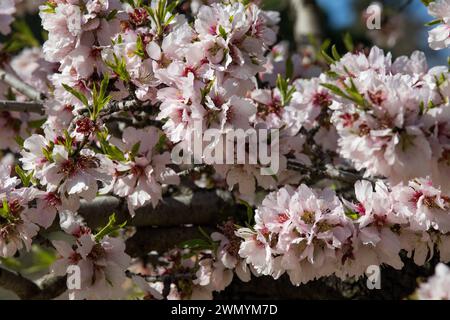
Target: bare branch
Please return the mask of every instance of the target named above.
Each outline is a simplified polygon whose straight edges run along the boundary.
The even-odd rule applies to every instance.
[[[312,176],[314,180],[321,179],[329,179],[347,183],[352,185],[359,180],[366,180],[371,182],[375,182],[377,180],[382,178],[378,178],[380,177],[370,178],[365,177],[362,173],[358,172],[354,172],[332,166],[333,165],[326,165],[322,168],[318,168],[306,165],[290,160],[288,162],[288,169]]]
[[[39,286],[38,286],[32,281],[28,279],[23,277],[20,275],[2,268],[0,268],[0,287],[13,292],[21,299],[29,299],[33,296],[39,294],[40,290]]]
[[[44,114],[44,108],[42,103],[36,102],[23,102],[4,100],[0,100],[0,112],[5,111],[27,112],[34,113]]]
[[[52,275],[48,275],[39,281],[41,289],[39,293],[30,299],[37,300],[46,300],[53,299],[59,296],[64,293],[67,289],[67,276],[60,277],[56,277]]]
[[[18,274],[0,267],[0,287],[13,292],[22,300],[38,300],[51,299],[55,298],[63,293],[67,290],[65,277],[59,277],[47,276],[41,280],[41,286],[39,286],[34,282]]]
[[[178,246],[183,242],[189,240],[203,238],[197,226],[185,227],[155,228],[149,227],[138,228],[134,236],[126,240],[126,253],[133,257],[143,257],[152,251],[156,251],[159,253],[163,253]],[[216,229],[209,227],[202,228],[208,233],[212,232]]]
[[[225,215],[237,211],[232,206],[231,202],[224,198],[214,191],[200,191],[192,195],[188,195],[173,197],[165,197],[155,208],[150,204],[136,210],[136,214],[133,219],[129,213],[126,204],[116,197],[108,196],[97,197],[94,201],[88,203],[83,201],[79,212],[91,228],[96,228],[104,225],[108,222],[108,218],[112,213],[116,213],[116,217],[118,222],[128,221],[128,224],[139,227],[150,226],[171,227],[189,224],[202,225],[209,225],[217,223],[221,213]]]
[[[42,101],[43,97],[43,95],[34,88],[30,86],[15,76],[9,73],[2,69],[0,69],[0,81],[2,81],[9,85],[27,97],[36,102],[38,102]]]

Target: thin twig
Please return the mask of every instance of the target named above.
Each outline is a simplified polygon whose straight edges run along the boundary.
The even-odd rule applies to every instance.
[[[39,92],[34,88],[24,82],[15,76],[9,73],[2,69],[0,69],[0,81],[2,81],[9,85],[27,97],[36,102],[41,102],[44,98],[42,93]]]
[[[162,275],[154,276],[145,275],[140,273],[134,273],[128,270],[126,270],[126,276],[130,278],[134,276],[136,276],[140,277],[144,279],[148,282],[157,282],[161,281],[162,282],[166,281],[166,279],[170,279],[172,282],[178,280],[189,280],[193,278],[193,274],[191,273],[171,274],[166,274]]]
[[[362,174],[357,172],[353,172],[343,169],[328,165],[323,168],[316,168],[311,166],[307,166],[303,164],[290,160],[288,162],[288,169],[296,171],[305,174],[313,175],[315,178],[324,179],[330,179],[352,184],[359,180],[365,180],[373,182],[379,178],[367,178]]]

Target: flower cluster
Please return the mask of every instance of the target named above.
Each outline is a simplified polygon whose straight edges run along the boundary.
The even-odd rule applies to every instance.
[[[332,191],[328,190],[317,192],[304,185],[297,188],[285,187],[267,196],[255,213],[255,224],[254,229],[242,228],[237,231],[237,235],[243,238],[239,253],[247,263],[252,265],[258,274],[270,275],[276,279],[284,273],[288,273],[292,283],[298,285],[323,276],[329,275],[335,271],[339,253],[343,251],[353,233],[351,220],[344,213],[344,208]]]
[[[57,199],[56,203],[60,203],[65,204],[64,209],[73,210],[77,210],[79,205],[79,199],[82,198],[91,201],[97,196],[98,188],[98,181],[106,185],[112,180],[113,166],[111,160],[102,154],[97,154],[90,149],[84,148],[82,144],[68,135],[64,137],[60,136],[55,137],[52,141],[43,136],[35,134],[25,140],[21,161],[24,169],[31,174],[37,179],[42,187],[50,194],[54,194]]]
[[[406,186],[402,184],[389,188],[380,181],[375,186],[375,190],[369,181],[360,181],[355,184],[356,201],[339,200],[331,190],[315,191],[302,184],[298,189],[286,187],[268,195],[256,211],[254,228],[238,228],[237,234],[244,239],[239,251],[240,256],[255,269],[258,274],[270,275],[276,279],[286,272],[290,277],[292,283],[296,285],[333,274],[343,278],[363,275],[368,266],[386,264],[398,269],[404,267],[399,252],[404,249],[418,265],[422,265],[433,256],[433,244],[438,243],[441,261],[449,261],[450,257],[448,248],[450,215],[449,198],[436,189],[429,180],[414,180]]]
[[[405,182],[416,177],[425,177],[430,174],[438,185],[446,186],[447,183],[438,172],[448,171],[447,140],[448,133],[446,116],[450,108],[448,100],[448,69],[444,67],[428,68],[424,54],[416,51],[410,58],[400,57],[392,63],[390,54],[385,55],[383,51],[374,46],[367,57],[362,53],[353,54],[349,53],[332,65],[330,74],[334,81],[325,85],[333,91],[336,101],[331,107],[333,111],[332,120],[338,134],[339,155],[351,162],[357,170],[365,170],[366,176],[380,176],[387,177],[391,183]]]
[[[36,196],[37,190],[32,188],[15,188],[20,184],[20,180],[14,177],[12,179],[9,175],[11,169],[3,166],[0,169],[1,176],[0,187],[0,197],[1,201],[0,216],[0,257],[12,257],[19,250],[23,248],[30,250],[32,239],[37,233],[39,228],[32,219],[32,211],[30,203]]]
[[[123,297],[125,291],[123,285],[126,279],[125,270],[130,266],[130,258],[125,252],[125,243],[118,237],[114,238],[107,235],[98,234],[94,235],[81,219],[69,212],[65,212],[62,216],[61,225],[66,233],[72,237],[66,240],[56,240],[52,241],[52,245],[56,248],[58,255],[57,259],[51,267],[51,271],[56,275],[64,275],[67,273],[75,272],[73,268],[79,268],[77,274],[80,274],[79,287],[69,288],[67,293],[70,299],[117,299]]]
[[[191,1],[189,6],[176,1],[104,0],[50,0],[39,6],[39,14],[48,37],[42,48],[21,46],[13,58],[10,45],[1,45],[0,96],[5,111],[0,113],[0,150],[10,152],[0,160],[0,258],[11,257],[23,249],[29,250],[40,229],[59,225],[64,234],[48,237],[58,256],[50,271],[59,276],[70,273],[70,268],[80,268],[80,289],[67,288],[70,299],[124,298],[131,279],[151,299],[209,299],[232,283],[235,274],[246,283],[253,275],[267,275],[277,279],[286,273],[295,286],[333,274],[342,279],[362,276],[370,265],[385,265],[401,270],[405,257],[422,266],[438,253],[442,262],[450,261],[450,86],[448,67],[428,67],[424,53],[418,52],[395,59],[376,47],[366,51],[353,50],[341,57],[334,46],[331,56],[313,43],[292,54],[286,41],[277,42],[279,13],[261,10],[252,0]],[[167,205],[165,196],[187,195],[201,188],[214,188],[222,197],[247,206],[247,219],[244,225],[239,206],[233,206],[232,217],[209,236],[201,229],[204,238],[186,241],[156,259],[140,256],[131,261],[123,239],[148,231],[145,212]],[[430,32],[430,45],[434,50],[449,47],[450,1],[434,0],[427,7],[440,25]],[[82,220],[93,207],[111,201],[136,229],[116,225],[115,215],[98,231]],[[20,0],[2,0],[0,6],[0,32],[4,37],[11,33],[11,23],[27,3]],[[449,271],[438,265],[437,275],[419,289],[419,297],[448,297],[445,285]],[[216,134],[211,145],[201,139],[201,160],[190,142],[207,132]],[[184,156],[205,166],[177,163],[171,157],[180,146]],[[268,144],[267,157],[277,157],[276,171],[269,171],[261,155]],[[28,110],[43,103],[45,118]],[[236,132],[258,132],[240,141]],[[228,149],[229,139],[235,147],[242,143],[244,150]],[[277,135],[259,135],[259,129]],[[15,176],[10,175],[16,159]]]
[[[168,184],[175,185],[179,183],[179,177],[174,170],[166,166],[171,163],[169,151],[162,152],[161,147],[158,143],[160,139],[161,134],[157,128],[151,127],[141,130],[137,130],[131,126],[123,130],[122,142],[111,137],[112,145],[117,146],[120,156],[114,161],[114,180],[109,186],[113,191],[113,193],[123,198],[127,198],[129,213],[134,216],[135,209],[150,203],[155,207],[162,198],[162,184]]]
[[[433,28],[429,33],[428,41],[431,48],[435,50],[445,49],[450,46],[450,1],[446,0],[437,0],[431,2],[428,6],[428,13],[432,16],[437,18],[430,23],[431,25],[438,24],[440,25]]]
[[[120,18],[123,13],[118,11],[121,7],[120,1],[116,0],[101,1],[97,0],[88,1],[57,1],[47,2],[39,8],[43,27],[48,33],[48,39],[43,46],[43,53],[46,61],[60,64],[57,72],[53,73],[48,77],[52,86],[53,98],[46,100],[45,106],[49,116],[45,126],[56,132],[55,134],[62,135],[64,129],[68,127],[73,117],[73,112],[84,107],[83,103],[63,87],[68,86],[84,94],[90,99],[92,98],[91,91],[96,81],[107,68],[101,58],[102,47],[110,45],[112,37],[120,31]]]

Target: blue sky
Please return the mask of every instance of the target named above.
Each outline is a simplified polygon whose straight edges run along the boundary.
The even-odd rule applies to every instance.
[[[351,6],[352,2],[358,0],[317,0],[317,2],[324,10],[328,12],[333,27],[339,29],[343,29],[352,25],[357,17]],[[423,23],[433,20],[433,17],[429,16],[426,7],[422,4],[420,0],[414,0],[409,6],[406,12],[412,18],[414,18]],[[446,59],[450,54],[450,50],[442,50],[436,58],[430,64],[446,64]],[[420,42],[424,44],[424,48],[417,48],[422,50],[427,48],[427,30],[430,28],[424,26],[423,32],[417,35],[420,39]],[[404,1],[398,1],[399,7]],[[339,12],[339,15],[334,13]]]

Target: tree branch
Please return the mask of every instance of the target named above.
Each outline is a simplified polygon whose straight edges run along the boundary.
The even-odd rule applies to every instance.
[[[9,85],[27,97],[34,101],[38,102],[42,101],[43,97],[43,95],[34,88],[30,86],[15,76],[9,73],[2,69],[0,69],[0,81],[2,81]]]
[[[32,281],[18,274],[0,267],[0,287],[13,292],[22,300],[42,300],[55,298],[67,290],[65,277],[60,277],[46,276],[41,282],[41,287]]]
[[[359,180],[366,180],[372,182],[376,180],[382,178],[372,178],[374,179],[364,177],[361,173],[348,171],[343,169],[337,168],[331,165],[327,165],[323,168],[317,168],[309,166],[290,160],[288,160],[287,168],[291,170],[297,171],[303,174],[307,174],[313,176],[314,180],[321,179],[330,179],[350,184],[352,185]]]
[[[5,111],[27,112],[34,113],[44,114],[45,113],[44,108],[42,103],[36,102],[23,102],[4,100],[0,100],[0,112]]]
[[[201,225],[211,225],[218,222],[221,213],[225,214],[235,212],[236,210],[229,200],[223,198],[213,191],[199,191],[190,196],[166,197],[155,208],[150,204],[136,210],[136,215],[132,218],[129,213],[126,203],[115,197],[111,196],[104,196],[98,197],[93,201],[88,203],[83,200],[79,212],[85,219],[86,223],[92,228],[103,226],[108,222],[108,218],[112,213],[116,213],[117,222],[121,223],[128,220],[128,225],[139,227],[151,226],[170,227],[179,226],[188,224]]]
[[[156,251],[161,254],[180,245],[184,241],[195,239],[202,239],[203,237],[197,226],[193,227],[181,227],[159,228],[146,227],[138,228],[135,234],[126,241],[126,253],[133,257],[143,257],[152,251]],[[213,228],[207,227],[202,228],[209,234],[216,230]]]

